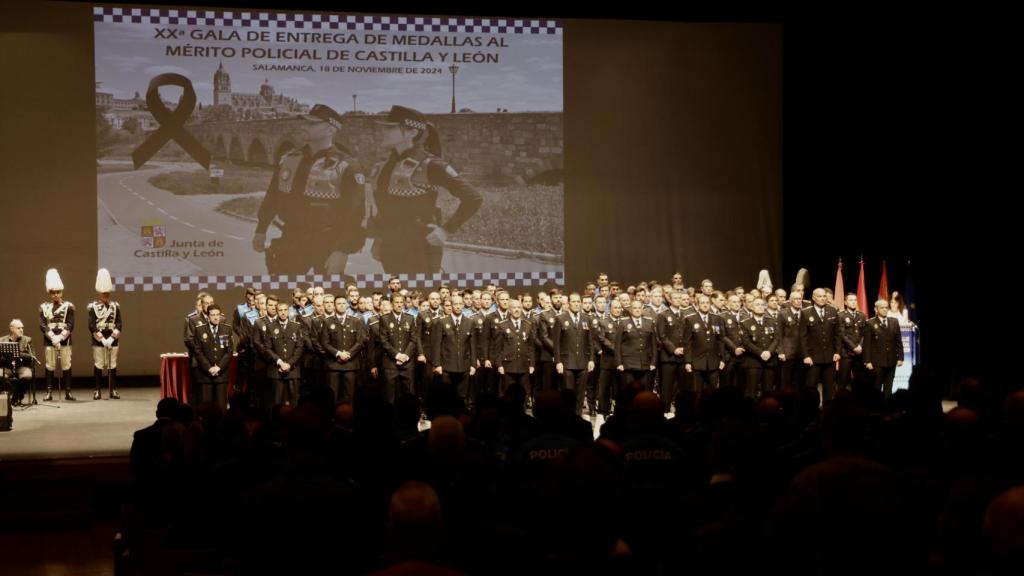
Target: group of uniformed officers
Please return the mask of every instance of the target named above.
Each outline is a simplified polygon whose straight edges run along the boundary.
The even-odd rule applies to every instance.
[[[327,387],[339,402],[352,400],[356,387],[376,384],[390,403],[406,393],[426,398],[434,387],[443,387],[469,403],[480,392],[502,394],[510,384],[521,384],[530,394],[543,389],[575,390],[577,414],[589,407],[592,415],[607,416],[620,386],[636,383],[661,395],[667,413],[677,393],[684,389],[699,392],[706,387],[737,386],[748,396],[764,395],[786,387],[820,387],[822,397],[828,401],[840,387],[869,386],[890,395],[896,367],[904,361],[900,327],[884,298],[876,302],[873,319],[858,310],[856,295],[848,295],[842,311],[833,306],[825,289],[814,289],[811,302],[804,301],[803,287],[795,284],[789,292],[767,288],[719,292],[708,279],[695,288],[684,288],[678,273],[671,284],[643,283],[624,290],[602,274],[582,292],[564,293],[560,290],[514,295],[491,284],[482,290],[454,290],[445,286],[423,298],[402,288],[399,278],[391,278],[386,292],[363,297],[354,285],[337,297],[318,287],[294,290],[289,301],[248,288],[245,302],[232,308],[233,325],[224,323],[225,314],[208,293],[200,293],[185,323],[185,344],[194,361],[197,401],[226,402],[228,368],[233,352],[238,358],[236,390],[248,393],[254,402],[269,410]]]

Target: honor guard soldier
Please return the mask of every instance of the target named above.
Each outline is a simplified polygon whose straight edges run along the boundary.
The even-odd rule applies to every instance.
[[[684,342],[684,358],[686,370],[694,374],[694,389],[699,395],[706,385],[713,389],[718,387],[720,370],[724,369],[725,364],[723,359],[727,353],[723,337],[724,330],[722,318],[710,312],[710,298],[702,293],[697,298],[697,313],[683,318],[686,322],[686,330]]]
[[[196,358],[199,366],[197,382],[197,399],[200,404],[215,403],[223,409],[227,407],[227,388],[229,381],[229,368],[234,349],[232,326],[222,322],[222,312],[219,306],[214,304],[207,309],[209,322],[198,328],[194,331]]]
[[[325,295],[324,302],[326,314],[323,318],[320,333],[320,347],[325,352],[327,381],[329,387],[334,393],[336,402],[352,402],[356,383],[361,373],[363,351],[368,339],[368,332],[362,318],[345,314],[340,315],[336,314],[334,296]]]
[[[832,400],[835,374],[835,363],[840,360],[841,337],[839,319],[835,309],[827,305],[827,297],[825,291],[819,288],[812,291],[813,305],[801,312],[801,348],[807,370],[806,387],[817,389],[820,381],[822,388],[822,403]]]
[[[469,387],[470,378],[476,373],[476,367],[479,355],[477,350],[476,323],[473,318],[463,317],[464,300],[461,296],[456,295],[451,297],[452,310],[450,315],[433,320],[430,334],[432,341],[430,348],[431,354],[430,361],[434,374],[440,375],[445,385],[450,387],[460,399],[465,400],[470,392]]]
[[[109,399],[119,399],[120,397],[116,388],[116,375],[119,340],[123,326],[123,315],[119,303],[111,301],[112,281],[109,271],[102,267],[97,274],[95,288],[99,296],[97,300],[88,304],[89,320],[94,368],[94,389],[93,400],[101,399],[101,387],[103,371],[107,370],[107,381]]]
[[[850,390],[851,373],[854,380],[855,385],[860,386],[865,383],[864,360],[864,335],[867,324],[867,317],[857,309],[857,297],[855,293],[848,293],[845,298],[845,307],[839,314],[842,337],[842,345],[838,376],[838,387]]]
[[[315,274],[344,274],[349,254],[360,251],[365,241],[365,231],[362,225],[365,211],[365,179],[352,154],[334,140],[341,127],[342,117],[328,106],[317,103],[306,117],[306,145],[300,149],[289,150],[282,155],[259,210],[256,231],[252,241],[253,249],[259,252],[266,250],[267,271],[271,274],[305,274],[312,268]],[[266,232],[275,219],[281,223],[281,236],[266,247]]]
[[[386,400],[391,404],[397,398],[412,391],[414,372],[414,359],[418,354],[418,343],[416,318],[404,311],[404,297],[396,294],[391,303],[391,313],[380,316],[380,342],[383,349],[383,369],[385,385],[384,394]]]
[[[594,370],[594,356],[591,332],[591,319],[581,311],[582,301],[579,293],[572,293],[569,297],[569,308],[557,316],[551,336],[554,346],[554,357],[556,361],[556,372],[563,376],[565,389],[574,390],[576,397],[576,414],[581,416],[585,392],[586,374]]]
[[[446,239],[478,211],[482,203],[481,195],[469,185],[452,166],[443,160],[440,138],[436,129],[420,111],[401,106],[393,106],[384,122],[383,142],[390,154],[385,162],[374,169],[374,199],[376,214],[369,228],[369,235],[375,238],[371,254],[382,263],[385,273],[440,273]],[[459,200],[458,209],[443,223],[437,196],[442,188]]]
[[[72,374],[71,367],[72,343],[71,338],[75,321],[75,309],[71,302],[63,300],[63,283],[56,269],[50,268],[46,274],[46,288],[51,299],[40,306],[39,320],[40,328],[43,334],[45,347],[45,381],[47,390],[44,401],[52,401],[52,388],[57,364],[60,363],[62,383],[66,400],[75,401],[72,391]]]
[[[891,395],[896,368],[903,365],[904,357],[904,352],[899,322],[896,318],[889,316],[889,304],[887,300],[881,299],[876,302],[875,307],[876,316],[868,323],[864,341],[864,357],[865,367],[874,373],[875,379],[875,388],[883,391],[886,397]]]
[[[288,391],[288,402],[293,405],[297,403],[298,382],[301,377],[300,363],[304,349],[303,329],[298,322],[288,319],[288,304],[280,301],[277,305],[277,318],[266,327],[263,340],[265,356],[268,366],[268,379],[272,381],[274,392],[273,402],[275,406],[281,405],[286,387]]]
[[[535,352],[538,343],[535,329],[532,323],[522,317],[522,303],[518,300],[510,300],[508,318],[497,325],[497,337],[492,343],[497,349],[491,354],[501,381],[499,393],[503,395],[510,384],[519,384],[527,391],[529,376],[535,372]]]
[[[774,392],[775,378],[775,369],[777,365],[776,352],[780,341],[776,321],[765,314],[765,301],[757,297],[752,304],[753,315],[741,321],[741,339],[745,352],[742,359],[745,373],[745,396],[753,397]]]

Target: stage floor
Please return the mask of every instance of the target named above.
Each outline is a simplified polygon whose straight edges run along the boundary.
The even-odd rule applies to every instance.
[[[160,387],[119,389],[121,400],[108,400],[104,390],[104,400],[92,401],[92,390],[82,388],[74,391],[77,401],[54,401],[23,408],[14,408],[12,431],[0,432],[0,461],[70,458],[94,458],[129,455],[134,432],[151,424],[156,420],[155,412],[160,396]],[[45,393],[37,390],[37,400],[41,400]]]

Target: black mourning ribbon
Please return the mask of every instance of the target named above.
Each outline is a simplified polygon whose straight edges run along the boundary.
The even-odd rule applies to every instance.
[[[192,114],[197,102],[196,94],[190,80],[180,74],[166,73],[152,78],[147,89],[146,102],[150,112],[159,124],[159,128],[131,153],[135,169],[140,168],[168,142],[174,140],[194,159],[205,168],[209,169],[210,155],[203,145],[184,128],[184,124]],[[167,109],[160,97],[159,90],[160,86],[180,86],[183,90],[181,97],[174,110]]]

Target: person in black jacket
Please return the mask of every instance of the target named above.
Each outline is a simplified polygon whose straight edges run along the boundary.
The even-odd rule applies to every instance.
[[[197,354],[197,362],[199,366],[197,384],[197,398],[200,403],[213,402],[225,409],[227,404],[227,389],[229,378],[229,368],[234,349],[233,334],[231,325],[222,323],[222,312],[219,305],[213,304],[207,310],[209,323],[199,327],[193,333],[194,343],[193,347]]]

